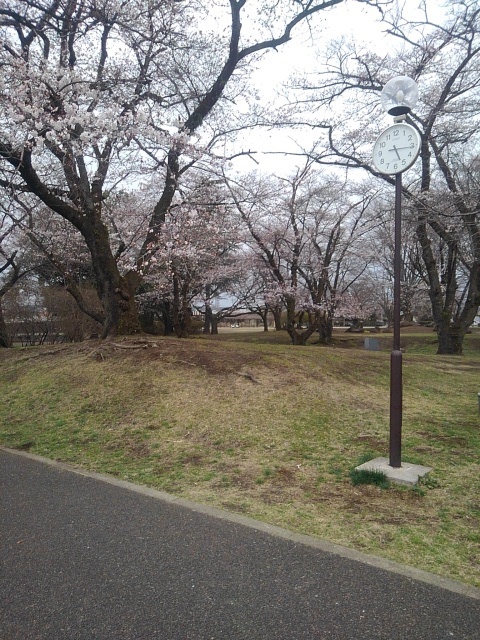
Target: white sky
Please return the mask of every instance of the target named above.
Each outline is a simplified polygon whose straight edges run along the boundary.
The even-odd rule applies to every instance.
[[[351,1],[347,1],[316,17],[315,24],[317,29],[311,33],[305,24],[301,25],[293,31],[293,37],[291,41],[279,48],[277,52],[271,52],[265,60],[265,68],[259,75],[264,88],[274,88],[281,82],[286,80],[289,74],[299,70],[309,70],[314,71],[316,66],[315,49],[321,49],[329,42],[342,37],[348,39],[353,38],[358,42],[368,43],[374,40],[376,51],[381,47],[385,25],[379,22],[380,13],[376,9]]]
[[[315,32],[310,32],[305,24],[294,30],[292,40],[275,51],[271,51],[264,57],[261,68],[253,75],[252,80],[259,91],[261,100],[274,100],[276,91],[297,71],[314,73],[320,63],[316,57],[316,50],[324,50],[328,43],[342,37],[348,40],[353,39],[359,44],[363,44],[378,53],[387,52],[387,41],[384,34],[386,27],[378,10],[351,0],[345,2],[319,15],[320,20],[314,19]],[[297,131],[287,131],[261,132],[257,130],[247,139],[246,148],[257,151],[300,151],[296,141],[301,134]],[[277,156],[256,154],[256,158],[262,168],[279,173],[291,173],[297,163],[302,163],[301,159],[281,155]],[[443,11],[439,0],[429,0],[430,17],[436,17],[440,22]],[[418,11],[421,0],[402,0],[410,16],[419,16]],[[242,171],[252,171],[256,166],[253,161],[244,158],[236,161],[235,167]],[[309,142],[304,140],[304,146],[310,146]],[[313,133],[310,142],[314,141]]]
[[[309,71],[314,73],[319,63],[316,58],[316,50],[322,49],[331,41],[342,37],[366,43],[374,40],[376,44],[375,48],[381,47],[385,25],[380,24],[378,10],[351,0],[347,1],[315,17],[314,23],[316,28],[314,32],[310,32],[306,24],[301,25],[292,32],[292,40],[275,51],[270,51],[264,58],[260,69],[252,75],[252,82],[257,88],[262,101],[274,100],[276,91],[295,73]],[[295,139],[300,135],[298,131],[277,130],[269,132],[255,130],[247,139],[246,148],[257,151],[300,151]],[[296,163],[303,161],[287,156],[257,155],[256,159],[262,168],[280,173],[290,173]],[[242,171],[250,171],[256,168],[255,162],[246,158],[235,161],[235,167]]]

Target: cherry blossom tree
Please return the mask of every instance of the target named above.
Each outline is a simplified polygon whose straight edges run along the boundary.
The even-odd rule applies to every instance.
[[[334,317],[338,306],[349,290],[366,271],[373,258],[365,244],[365,240],[370,234],[372,226],[371,216],[366,213],[370,207],[374,194],[360,186],[348,187],[346,183],[336,179],[325,180],[318,185],[315,179],[308,186],[308,192],[317,211],[309,225],[309,236],[310,242],[307,246],[300,271],[312,298],[322,302],[318,327],[321,342],[329,343],[332,337]]]
[[[269,271],[272,286],[267,297],[272,307],[284,305],[287,316],[287,329],[293,344],[304,344],[315,331],[319,330],[321,340],[330,341],[333,324],[333,318],[339,297],[366,267],[358,264],[361,252],[355,251],[354,244],[369,228],[365,214],[370,197],[366,194],[349,193],[344,183],[335,177],[320,174],[312,169],[312,161],[307,161],[303,167],[298,168],[290,179],[266,179],[261,177],[255,182],[252,177],[242,185],[229,183],[231,194],[250,237],[249,243],[250,249]]]
[[[364,276],[371,284],[372,298],[381,312],[381,316],[390,324],[393,320],[393,279],[394,249],[394,221],[391,214],[391,191],[387,188],[382,188],[372,201],[370,214],[377,222],[366,240],[368,249],[373,257],[372,261]],[[402,216],[402,226],[400,260],[401,268],[400,272],[401,292],[400,308],[403,321],[412,322],[416,318],[431,314],[428,309],[428,280],[426,270],[421,257],[421,249],[415,233],[416,225],[416,211],[406,202],[403,207]]]
[[[256,256],[270,272],[272,287],[267,296],[276,307],[279,303],[287,310],[287,328],[293,344],[304,344],[315,329],[315,324],[308,328],[306,332],[297,332],[298,314],[305,311],[308,305],[308,293],[299,281],[298,266],[302,245],[301,238],[295,238],[295,229],[292,230],[285,203],[281,198],[282,189],[277,181],[269,180],[263,177],[255,178],[252,174],[243,183],[227,181],[232,198],[248,233],[249,240],[248,245],[252,254],[252,260]]]
[[[235,309],[235,304],[224,304],[222,314],[218,308],[214,313],[215,301],[222,297],[231,299],[241,270],[241,265],[236,256],[236,249],[240,240],[238,220],[232,216],[231,207],[217,181],[192,171],[189,182],[184,180],[177,195],[183,198],[171,207],[155,240],[147,247],[147,255],[140,268],[144,276],[145,292],[142,297],[144,306],[168,305],[172,318],[172,328],[180,338],[189,334],[190,328],[192,307],[196,306],[204,311],[210,330],[215,333],[218,319]]]
[[[366,277],[362,277],[355,281],[344,293],[338,305],[338,312],[342,317],[350,319],[353,323],[350,330],[359,330],[363,331],[363,326],[366,319],[373,317],[378,317],[380,309],[376,299],[374,284],[370,278]]]
[[[37,265],[34,270],[38,279],[46,287],[50,286],[54,289],[64,289],[74,300],[81,314],[88,316],[93,321],[92,328],[97,323],[96,333],[100,333],[100,326],[104,324],[105,318],[95,286],[95,272],[92,265],[88,248],[81,234],[67,221],[45,207],[37,208],[35,216],[28,216],[28,224],[22,224],[31,246],[29,251],[30,259],[34,260]],[[53,297],[54,293],[46,295]],[[60,292],[56,297],[61,298]]]
[[[134,295],[142,280],[138,267],[122,274],[117,263],[104,213],[106,204],[121,186],[141,180],[148,171],[157,174],[158,192],[138,257],[139,264],[145,266],[172,205],[183,173],[204,158],[211,158],[216,144],[257,119],[255,109],[234,110],[235,101],[248,102],[249,61],[255,64],[263,53],[289,42],[296,27],[339,4],[342,0],[314,0],[267,2],[260,0],[219,0],[206,3],[195,0],[84,0],[63,2],[56,0],[12,0],[0,8],[0,28],[2,33],[0,95],[2,133],[0,139],[0,185],[20,198],[32,196],[70,223],[81,234],[90,254],[98,295],[103,307],[103,337],[115,332],[132,333],[141,329]],[[250,112],[255,117],[247,124],[244,116]]]
[[[36,207],[35,217],[26,205],[21,206],[13,197],[10,201],[3,201],[4,211],[1,227],[0,252],[5,261],[0,270],[0,307],[5,295],[7,314],[11,327],[17,326],[20,334],[25,334],[25,327],[29,325],[30,344],[35,344],[36,340],[54,339],[55,333],[65,339],[79,340],[93,333],[98,333],[102,318],[102,312],[93,284],[93,272],[88,251],[81,235],[63,219],[45,207]],[[11,291],[14,287],[22,289],[23,293]],[[5,324],[0,322],[3,326],[3,335],[6,330]],[[0,308],[0,321],[3,314]],[[40,336],[34,335],[36,330]],[[9,339],[1,341],[8,343]]]

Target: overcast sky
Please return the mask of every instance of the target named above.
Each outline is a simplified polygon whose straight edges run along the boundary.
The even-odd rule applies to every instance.
[[[271,51],[264,57],[261,67],[254,75],[252,79],[259,92],[259,98],[267,103],[275,99],[276,92],[295,72],[306,72],[314,74],[321,64],[317,52],[325,49],[328,43],[340,38],[353,39],[359,44],[363,44],[377,53],[387,53],[393,39],[386,40],[384,33],[386,28],[377,9],[363,5],[352,0],[347,1],[319,15],[314,21],[315,31],[311,32],[305,24],[294,30],[292,40],[275,51]],[[276,131],[270,132],[254,131],[248,139],[247,148],[258,151],[299,151],[297,141],[308,147],[310,142],[298,131]],[[271,170],[277,173],[290,173],[301,160],[286,156],[255,155],[262,169]],[[404,0],[405,8],[412,19],[421,17],[418,8],[421,0]],[[438,0],[428,1],[430,16],[440,21],[443,11]],[[235,163],[240,171],[251,171],[256,167],[255,163],[245,158]]]

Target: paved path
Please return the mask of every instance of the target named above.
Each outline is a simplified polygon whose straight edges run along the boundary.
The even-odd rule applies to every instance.
[[[381,567],[390,565],[382,560],[377,567],[355,559],[356,553],[337,548],[341,555],[328,551],[336,547],[233,516],[219,517],[219,512],[177,501],[156,492],[74,472],[64,465],[48,464],[36,458],[0,450],[1,536],[0,640],[300,640],[434,640],[447,639],[478,640],[480,636],[480,590],[465,589],[460,585],[407,569],[393,572]]]

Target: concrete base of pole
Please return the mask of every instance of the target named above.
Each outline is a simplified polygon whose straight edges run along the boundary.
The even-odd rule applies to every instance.
[[[424,476],[432,470],[432,468],[419,465],[411,464],[407,462],[402,462],[401,467],[397,468],[390,466],[388,457],[379,457],[365,463],[357,467],[356,470],[366,470],[383,472],[389,481],[398,484],[413,486],[417,483],[420,478]]]

